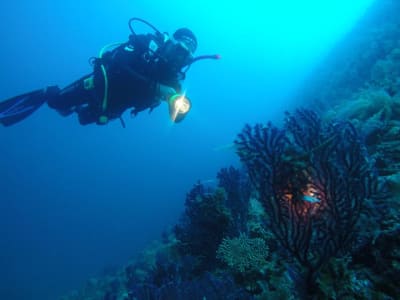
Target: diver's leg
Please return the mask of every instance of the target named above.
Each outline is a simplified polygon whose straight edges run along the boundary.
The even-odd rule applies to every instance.
[[[55,87],[50,87],[48,95],[47,103],[49,107],[56,110],[61,114],[65,116],[75,112],[76,108],[82,105],[87,104],[90,100],[90,94],[88,90],[84,85],[84,78],[76,81],[64,88],[57,91]]]
[[[99,114],[100,112],[99,110],[94,108],[94,107],[89,106],[85,106],[83,107],[79,107],[79,109],[77,111],[79,123],[82,125],[86,125],[97,122],[99,118]]]
[[[89,108],[95,111],[96,104],[93,91],[94,87],[91,80],[87,80],[91,75],[84,77],[81,79],[62,89],[57,86],[52,86],[13,97],[4,101],[0,102],[0,125],[9,126],[19,122],[29,116],[43,104],[47,102],[48,106],[56,110],[63,115],[68,115],[76,111],[77,113],[83,107]],[[85,119],[85,123],[90,122],[92,111]]]

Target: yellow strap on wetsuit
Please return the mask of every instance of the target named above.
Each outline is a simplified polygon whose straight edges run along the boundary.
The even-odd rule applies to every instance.
[[[94,77],[92,76],[89,77],[83,80],[84,88],[86,90],[92,90],[94,87]]]

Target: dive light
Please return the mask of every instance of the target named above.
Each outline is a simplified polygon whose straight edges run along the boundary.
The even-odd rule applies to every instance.
[[[189,111],[191,108],[191,104],[190,99],[185,96],[185,94],[180,94],[178,93],[171,96],[168,101],[169,107],[170,116],[173,122],[178,122],[182,120]]]

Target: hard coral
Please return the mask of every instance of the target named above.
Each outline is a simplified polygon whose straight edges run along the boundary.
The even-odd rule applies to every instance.
[[[266,259],[268,254],[268,247],[263,239],[259,238],[250,238],[243,234],[235,238],[224,238],[217,251],[217,257],[223,261],[235,272],[244,273],[258,271],[267,263]]]

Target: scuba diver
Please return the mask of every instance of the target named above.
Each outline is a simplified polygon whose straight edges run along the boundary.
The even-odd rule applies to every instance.
[[[171,38],[167,33],[163,33],[145,20],[138,18],[131,18],[128,23],[131,33],[127,42],[105,46],[100,52],[99,57],[90,59],[94,71],[60,90],[59,86],[51,86],[11,98],[0,103],[0,123],[7,127],[25,119],[45,103],[65,117],[77,112],[79,123],[83,125],[95,123],[99,125],[107,124],[111,120],[120,119],[123,127],[126,127],[121,115],[131,107],[131,115],[134,116],[138,113],[147,109],[151,111],[163,101],[167,101],[170,117],[173,122],[179,122],[184,118],[191,108],[191,101],[186,96],[182,89],[181,83],[185,78],[186,73],[193,63],[202,59],[219,59],[219,55],[205,55],[194,57],[193,55],[197,47],[197,40],[193,32],[186,28],[177,29]],[[141,22],[154,29],[154,33],[138,34],[134,31],[132,24],[135,20]]]

